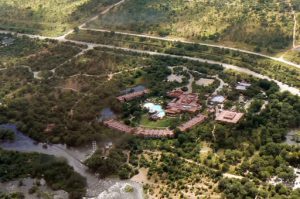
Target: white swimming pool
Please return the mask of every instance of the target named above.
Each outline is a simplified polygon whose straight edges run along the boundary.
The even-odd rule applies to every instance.
[[[142,106],[145,108],[149,111],[149,113],[154,115],[159,118],[161,118],[165,117],[166,114],[161,105],[159,105],[152,103],[146,103]]]

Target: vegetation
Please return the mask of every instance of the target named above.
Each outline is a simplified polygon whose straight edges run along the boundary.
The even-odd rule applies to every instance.
[[[117,2],[117,0],[76,0],[71,2],[67,0],[50,0],[46,2],[42,0],[15,1],[9,0],[0,0],[0,28],[3,29],[21,32],[46,35],[52,36],[56,36],[66,32],[68,30],[72,29],[81,23],[88,18],[97,13],[100,13],[103,9],[109,5]]]
[[[5,151],[0,149],[0,160],[1,164],[0,169],[0,181],[8,181],[14,179],[26,177],[29,175],[34,178],[44,178],[49,186],[53,189],[56,190],[62,189],[70,193],[70,198],[82,198],[85,193],[86,182],[84,178],[74,171],[73,168],[68,165],[65,160],[57,159],[52,156],[34,153],[25,153],[13,152]]]
[[[117,175],[122,179],[128,179],[132,177],[135,173],[136,172],[131,165],[127,164],[127,157],[122,150],[116,149],[114,149],[109,151],[109,155],[107,156],[103,155],[100,151],[98,151],[90,158],[85,162],[88,167],[94,172],[98,173],[101,178],[107,177],[113,175]]]
[[[0,34],[0,41],[4,38],[8,37],[14,39],[13,43],[11,45],[5,46],[0,47],[1,58],[0,59],[0,68],[7,68],[16,66],[20,67],[21,66],[25,67],[25,68],[29,66],[31,71],[38,71],[51,70],[68,60],[82,50],[80,49],[85,47],[83,46],[76,45],[72,43],[59,43],[56,41],[51,40],[47,40],[43,41],[35,39],[30,39],[26,37],[17,37],[7,34]]]
[[[99,173],[99,177],[118,176],[122,179],[129,179],[143,168],[149,184],[145,183],[146,194],[175,198],[187,197],[191,194],[199,197],[223,195],[228,198],[243,198],[257,195],[263,198],[267,195],[286,198],[297,198],[298,191],[293,191],[288,187],[293,183],[295,178],[292,168],[299,167],[299,147],[283,144],[288,130],[299,128],[300,114],[300,98],[285,92],[279,92],[279,88],[275,82],[256,78],[228,70],[224,71],[222,65],[203,63],[177,58],[150,55],[100,47],[78,55],[85,47],[67,43],[62,44],[47,40],[43,41],[26,38],[17,38],[14,44],[0,48],[4,55],[0,58],[2,69],[0,73],[2,85],[0,89],[0,123],[15,123],[18,129],[38,141],[53,143],[65,143],[69,146],[80,146],[93,141],[113,141],[113,148],[98,150],[85,162],[92,172]],[[61,160],[45,155],[0,151],[0,179],[7,181],[28,176],[45,178],[48,184],[55,189],[66,189],[75,199],[84,195],[85,181]],[[140,105],[147,99],[165,106],[170,99],[165,95],[168,91],[184,86],[188,81],[189,73],[197,80],[202,77],[214,78],[215,82],[209,86],[203,87],[193,84],[194,92],[198,93],[203,107],[200,112],[209,116],[205,122],[184,133],[175,128],[179,124],[190,119],[193,114],[183,114],[173,119],[154,122],[145,120],[145,111]],[[132,126],[143,124],[154,126],[168,126],[176,132],[174,138],[146,139],[127,135],[105,127],[99,122],[100,112],[105,108],[111,108],[119,119]],[[171,51],[181,49],[185,53],[200,57],[201,52],[206,53],[214,52],[223,61],[247,60],[252,63],[260,64],[266,61],[250,56],[246,59],[244,54],[235,53],[231,51],[205,47],[200,45],[187,45],[158,41],[152,46],[148,44],[153,41],[144,40],[151,50],[164,45]],[[209,97],[220,84],[216,76],[227,84],[217,93],[226,97],[224,108],[237,110],[246,114],[243,119],[236,125],[225,124],[216,122],[214,113],[209,111]],[[122,104],[115,99],[124,90],[138,85],[143,85],[152,91],[147,96]],[[274,66],[281,70],[262,69],[283,78],[297,85],[298,71],[292,71],[282,66]],[[185,76],[183,83],[168,82],[167,78],[172,72],[171,67],[174,74]],[[276,186],[268,185],[268,179],[276,176],[281,178],[284,184]],[[246,91],[240,91],[234,89],[238,82],[244,82],[252,84]],[[236,175],[237,179],[225,179],[227,174]],[[34,71],[41,70],[41,77],[36,79]],[[251,69],[258,70],[257,65],[248,64]],[[289,70],[282,74],[278,73],[282,71]],[[153,186],[159,184],[159,189]],[[23,47],[28,44],[28,48]]]
[[[112,32],[100,32],[83,30],[68,36],[70,39],[111,45],[142,50],[148,50],[170,54],[194,57],[218,61],[224,63],[231,64],[250,69],[251,70],[275,79],[284,83],[295,86],[300,88],[299,78],[300,76],[300,70],[292,66],[287,65],[280,62],[261,57],[256,55],[252,55],[237,51],[226,49],[222,49],[214,47],[211,47],[199,44],[190,44],[179,42],[174,42],[140,37],[123,35]]]
[[[289,51],[288,51],[284,54],[284,58],[290,61],[295,63],[300,64],[300,51],[296,50],[291,50]]]
[[[143,126],[150,128],[155,128],[164,127],[166,128],[172,126],[176,119],[177,118],[168,118],[168,117],[161,120],[156,121],[152,121],[150,120],[148,115],[143,115],[141,121],[140,120],[140,125]]]
[[[241,166],[241,172],[246,172],[246,170],[250,171],[253,176],[265,181],[266,180],[273,176],[277,176],[282,179],[287,183],[290,183],[294,181],[294,170],[290,166],[298,167],[299,165],[297,162],[299,154],[299,147],[293,147],[284,145],[280,145],[273,143],[268,143],[260,149],[259,154],[253,156],[252,160],[243,162]]]
[[[0,141],[13,141],[15,137],[14,136],[14,132],[8,129],[0,128]]]
[[[19,192],[7,194],[5,193],[1,193],[0,191],[0,198],[3,199],[24,199],[25,197],[23,193],[19,193]]]
[[[287,2],[277,0],[267,1],[245,1],[229,0],[221,2],[217,0],[211,1],[192,1],[170,0],[162,2],[158,0],[149,1],[143,0],[131,0],[98,19],[90,23],[89,27],[96,28],[104,28],[112,30],[121,30],[165,36],[174,36],[197,41],[210,41],[223,43],[244,48],[260,50],[270,49],[279,50],[287,47],[291,44],[292,40],[293,19],[291,13],[291,8]]]
[[[260,197],[264,198],[268,197],[275,198],[296,198],[300,197],[300,193],[298,189],[294,191],[280,184],[281,185],[277,185],[274,187],[271,186],[267,187],[268,186],[260,187],[258,186],[253,182],[248,179],[239,180],[235,179],[222,179],[219,184],[218,187],[224,194],[226,198],[230,199],[239,198],[251,198]]]

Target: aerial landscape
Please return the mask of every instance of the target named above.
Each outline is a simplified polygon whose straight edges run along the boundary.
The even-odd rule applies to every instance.
[[[201,199],[300,199],[300,0],[99,0],[0,0],[0,199]]]

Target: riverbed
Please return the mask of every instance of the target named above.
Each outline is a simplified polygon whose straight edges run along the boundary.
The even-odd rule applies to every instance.
[[[82,159],[86,156],[87,152],[85,152],[72,148],[67,148],[65,145],[57,144],[48,145],[46,149],[42,143],[35,144],[34,140],[23,134],[22,132],[18,131],[15,125],[7,124],[5,125],[0,125],[3,128],[7,128],[13,130],[15,134],[15,140],[12,142],[8,142],[0,143],[0,147],[6,150],[12,150],[22,152],[34,152],[47,154],[65,158],[70,166],[74,167],[74,170],[86,178],[88,186],[87,189],[87,198],[108,199],[143,199],[143,188],[141,184],[134,182],[130,180],[122,180],[110,178],[103,179],[99,179],[93,174],[89,172],[86,166],[82,163]],[[134,187],[134,192],[128,193],[124,192],[122,188],[127,185]]]

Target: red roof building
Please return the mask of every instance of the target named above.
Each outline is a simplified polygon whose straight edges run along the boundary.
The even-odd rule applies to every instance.
[[[123,102],[130,101],[136,98],[144,96],[145,94],[150,93],[150,90],[148,89],[146,89],[142,91],[139,91],[127,94],[117,97],[118,100],[123,103]]]
[[[203,123],[207,118],[205,115],[199,114],[198,115],[185,123],[179,126],[179,130],[183,132],[188,130],[199,124]]]
[[[140,128],[134,128],[124,124],[121,122],[111,119],[113,120],[110,120],[104,121],[104,125],[112,129],[122,132],[139,136],[151,138],[171,137],[175,136],[174,135],[174,132],[168,129],[150,129],[144,128],[138,127]]]
[[[125,125],[126,124],[120,122],[116,120],[112,120],[114,119],[110,120],[104,121],[104,125],[105,125],[110,128],[123,132],[128,133],[132,133],[134,132],[134,128],[130,127],[131,126]]]
[[[199,102],[198,95],[194,93],[184,93],[184,92],[180,90],[176,90],[168,93],[169,98],[170,97],[174,97],[175,99],[172,100],[167,106],[166,113],[170,115],[173,115],[178,114],[183,112],[187,112],[194,113],[198,111],[201,107],[201,105],[197,102]]]
[[[228,123],[230,123],[235,124],[239,122],[240,120],[244,115],[244,113],[237,112],[225,110],[222,111],[222,112],[217,115],[216,120],[217,121]]]
[[[174,132],[168,129],[151,129],[143,128],[139,127],[136,132],[135,134],[139,136],[155,138],[168,137],[172,137],[174,136]]]

